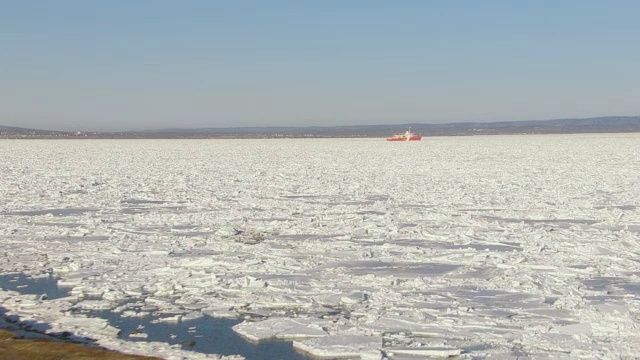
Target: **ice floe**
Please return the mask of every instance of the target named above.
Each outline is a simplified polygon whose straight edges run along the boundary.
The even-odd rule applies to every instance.
[[[210,356],[163,343],[118,339],[118,329],[98,318],[83,316],[77,312],[112,311],[127,319],[153,318],[160,326],[212,317],[246,319],[234,329],[250,340],[295,339],[295,348],[315,356],[401,359],[424,356],[453,356],[480,358],[634,358],[640,351],[640,186],[640,136],[613,135],[521,136],[436,138],[400,147],[376,140],[114,141],[8,141],[0,143],[0,274],[17,274],[44,283],[53,276],[58,288],[22,286],[9,279],[0,295],[5,321],[19,319],[36,330],[51,333],[72,332],[75,336],[96,339],[101,346],[170,358]]]

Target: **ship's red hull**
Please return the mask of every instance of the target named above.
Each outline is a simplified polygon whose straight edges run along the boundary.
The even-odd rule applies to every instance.
[[[407,138],[405,137],[398,137],[388,138],[385,140],[390,141],[419,141],[423,138],[422,137],[418,135],[415,135],[413,136],[407,140]]]

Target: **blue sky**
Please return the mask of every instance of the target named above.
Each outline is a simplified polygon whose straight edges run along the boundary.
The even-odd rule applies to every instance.
[[[171,1],[157,0],[0,0],[0,124],[50,129],[121,130],[178,127],[198,127],[385,124],[416,122],[488,121],[588,117],[606,115],[640,115],[640,1],[459,1],[297,0],[230,1],[202,0]]]

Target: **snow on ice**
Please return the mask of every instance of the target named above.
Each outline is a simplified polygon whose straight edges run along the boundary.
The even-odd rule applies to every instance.
[[[177,358],[204,358],[209,356],[154,342],[128,342],[116,338],[117,330],[101,319],[80,316],[71,309],[98,310],[110,309],[127,317],[153,315],[166,322],[210,316],[245,318],[234,330],[249,340],[290,339],[296,348],[318,357],[360,357],[364,359],[408,359],[433,356],[458,356],[462,358],[632,358],[640,353],[640,156],[640,135],[575,135],[430,138],[414,143],[389,143],[379,140],[112,140],[0,141],[0,272],[42,276],[52,272],[69,295],[55,299],[5,290],[0,293],[0,306],[8,310],[4,317],[18,316],[46,332],[70,331],[77,336],[98,339],[98,344],[119,350]]]

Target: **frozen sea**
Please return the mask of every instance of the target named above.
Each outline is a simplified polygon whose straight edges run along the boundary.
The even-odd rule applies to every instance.
[[[97,344],[114,349],[175,359],[217,358],[214,342],[236,342],[217,352],[221,357],[259,359],[320,357],[405,360],[452,356],[462,359],[571,359],[576,358],[633,359],[640,353],[640,134],[584,134],[424,138],[422,142],[390,143],[380,139],[251,140],[0,140],[0,283],[0,324],[17,321],[39,331],[96,339]],[[228,327],[222,337],[213,323]],[[247,352],[245,346],[264,346]],[[41,292],[28,284],[43,285]]]

